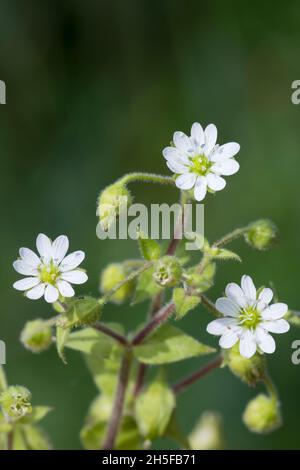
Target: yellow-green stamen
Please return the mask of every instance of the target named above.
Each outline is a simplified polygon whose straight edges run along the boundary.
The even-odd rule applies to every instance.
[[[58,266],[56,265],[51,261],[49,265],[42,265],[39,269],[40,280],[44,283],[46,283],[54,285],[60,273],[59,270]]]
[[[203,154],[202,154],[191,158],[191,164],[192,162],[191,168],[191,172],[195,173],[200,176],[203,176],[207,174],[209,170],[212,165],[212,162]]]
[[[254,328],[260,323],[261,319],[261,315],[259,311],[254,307],[247,307],[243,309],[242,310],[239,317],[240,322],[244,327],[249,328]]]

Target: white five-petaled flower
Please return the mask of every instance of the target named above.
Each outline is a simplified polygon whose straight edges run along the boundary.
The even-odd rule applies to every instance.
[[[225,291],[226,296],[217,300],[215,305],[217,310],[223,314],[224,318],[219,318],[209,323],[206,330],[211,334],[220,336],[219,345],[225,349],[233,347],[239,340],[239,349],[242,356],[249,358],[253,356],[258,348],[259,352],[272,353],[275,351],[275,342],[270,333],[286,333],[289,329],[289,323],[282,318],[288,311],[288,306],[283,303],[276,303],[269,305],[273,297],[273,291],[269,288],[264,288],[258,293],[250,276],[244,275],[241,280],[241,287],[235,283],[228,284]]]
[[[227,143],[221,146],[217,145],[217,127],[213,124],[209,124],[204,131],[200,124],[196,122],[191,126],[191,136],[189,137],[182,132],[175,132],[173,136],[173,146],[166,147],[163,151],[163,155],[167,162],[167,167],[177,175],[176,186],[182,190],[190,190],[194,187],[194,196],[197,201],[202,201],[205,197],[207,190],[216,191],[224,189],[226,182],[222,175],[227,176],[232,175],[239,170],[239,164],[233,157],[240,151],[240,144],[233,142]]]
[[[62,235],[56,238],[53,242],[44,234],[38,234],[36,241],[36,246],[39,253],[40,257],[36,255],[33,251],[27,248],[22,248],[19,250],[20,258],[13,263],[14,268],[18,273],[28,276],[14,283],[13,287],[18,290],[25,291],[25,295],[30,299],[39,299],[44,295],[45,300],[50,303],[56,302],[60,295],[64,297],[72,297],[75,293],[71,284],[81,284],[87,281],[88,277],[82,269],[77,269],[85,257],[84,251],[77,251],[66,256],[69,246],[68,236]]]

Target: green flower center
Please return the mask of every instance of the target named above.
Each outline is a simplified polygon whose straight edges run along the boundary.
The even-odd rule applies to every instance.
[[[195,173],[200,176],[203,176],[207,174],[209,169],[212,165],[212,163],[206,156],[202,154],[191,158],[191,164],[192,162],[191,168],[191,172]]]
[[[240,315],[239,318],[240,322],[244,327],[249,328],[256,328],[256,326],[260,323],[261,319],[261,315],[259,311],[256,308],[252,307],[247,307],[242,310]]]
[[[39,269],[40,280],[44,283],[48,283],[54,285],[60,273],[58,266],[56,265],[51,261],[49,265],[42,265]]]

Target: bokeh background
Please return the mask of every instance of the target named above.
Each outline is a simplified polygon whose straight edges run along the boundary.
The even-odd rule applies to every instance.
[[[271,2],[146,0],[121,1],[90,0],[86,2],[75,0],[2,0],[0,19],[0,78],[7,84],[7,104],[0,106],[0,147],[1,243],[0,296],[1,300],[0,337],[7,343],[7,364],[5,368],[10,382],[24,384],[32,390],[35,404],[50,404],[56,409],[43,422],[57,449],[76,449],[81,447],[78,436],[89,403],[97,393],[80,355],[68,352],[69,366],[64,366],[57,357],[54,348],[43,355],[32,355],[20,345],[19,334],[25,322],[36,317],[48,318],[53,313],[43,301],[27,301],[11,287],[17,276],[11,267],[20,246],[34,247],[36,233],[43,232],[53,237],[63,233],[70,237],[72,249],[83,249],[87,254],[85,265],[89,275],[88,284],[77,290],[97,295],[99,272],[110,261],[138,255],[133,241],[99,241],[96,237],[96,197],[100,190],[128,171],[139,170],[169,173],[160,152],[170,140],[174,129],[188,132],[192,122],[215,123],[219,131],[219,143],[235,140],[241,143],[240,172],[229,179],[226,190],[208,199],[205,208],[206,235],[212,240],[236,227],[260,217],[269,217],[280,227],[281,244],[270,252],[258,253],[238,241],[234,247],[243,257],[243,265],[226,263],[219,268],[216,284],[210,294],[215,300],[228,281],[238,281],[243,273],[252,274],[258,285],[273,281],[281,299],[300,309],[299,284],[299,236],[300,106],[291,104],[291,83],[299,77],[300,6],[296,0],[283,4]],[[258,392],[248,388],[224,369],[204,379],[180,397],[178,411],[181,424],[186,432],[190,431],[199,415],[207,409],[220,411],[223,415],[228,449],[294,449],[300,447],[299,428],[300,367],[291,363],[291,342],[300,337],[300,330],[292,329],[289,334],[277,336],[277,352],[269,358],[270,370],[279,390],[283,407],[284,427],[269,436],[257,436],[249,433],[242,423],[241,416],[247,401]],[[104,319],[122,321],[128,330],[139,323],[147,308],[145,303],[134,308],[109,306],[105,311]],[[177,200],[178,194],[172,189],[134,185],[135,201],[147,203]],[[205,342],[216,343],[205,331],[208,315],[198,309],[182,321],[182,327]],[[173,380],[197,367],[199,360],[179,362],[171,368],[169,377]],[[173,443],[163,440],[158,446],[172,449]]]

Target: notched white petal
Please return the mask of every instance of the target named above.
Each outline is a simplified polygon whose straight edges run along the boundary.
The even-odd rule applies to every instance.
[[[35,287],[27,291],[25,294],[26,297],[32,300],[36,300],[40,298],[44,295],[45,288],[45,284],[43,282]]]
[[[87,275],[84,271],[78,270],[72,270],[74,271],[70,271],[62,273],[61,278],[61,279],[69,282],[75,284],[80,284],[84,283],[88,280],[88,276]]]
[[[225,292],[226,296],[231,300],[242,308],[246,307],[247,303],[245,296],[243,291],[239,285],[235,283],[229,283],[226,287]]]
[[[240,310],[238,305],[231,301],[230,299],[224,297],[217,299],[217,300],[215,305],[216,309],[224,315],[227,316],[234,317],[238,316]]]
[[[29,277],[16,281],[13,285],[13,286],[16,290],[23,291],[27,290],[32,288],[40,283],[40,280],[36,277]]]
[[[52,255],[53,259],[56,263],[60,263],[65,256],[68,250],[69,246],[69,241],[67,236],[63,235],[61,235],[56,238],[52,244]]]
[[[248,301],[249,300],[251,302],[255,302],[256,300],[256,290],[255,286],[251,277],[247,275],[243,275],[241,281],[241,286]]]
[[[51,303],[52,303],[56,302],[59,296],[59,293],[57,288],[52,285],[48,284],[45,289],[44,297],[46,302]]]
[[[36,242],[36,246],[39,253],[42,258],[47,261],[51,259],[52,255],[52,243],[50,239],[46,235],[42,233],[37,236]]]
[[[81,264],[85,257],[85,253],[82,251],[78,250],[78,251],[72,253],[65,257],[61,263],[59,268],[61,272],[72,270],[76,268]]]
[[[16,260],[13,264],[14,269],[20,274],[27,276],[37,275],[38,273],[37,269],[26,263],[25,261],[21,260]]]
[[[268,307],[262,311],[262,318],[265,320],[276,320],[281,318],[287,313],[288,309],[288,308],[287,304],[283,303],[275,303]]]
[[[31,250],[27,248],[23,247],[21,249],[20,247],[19,253],[22,260],[29,265],[35,268],[37,268],[38,267],[40,263],[40,258]]]
[[[62,280],[61,280],[57,282],[57,287],[59,290],[60,294],[64,297],[73,297],[75,294],[75,292],[71,285],[66,281]]]

